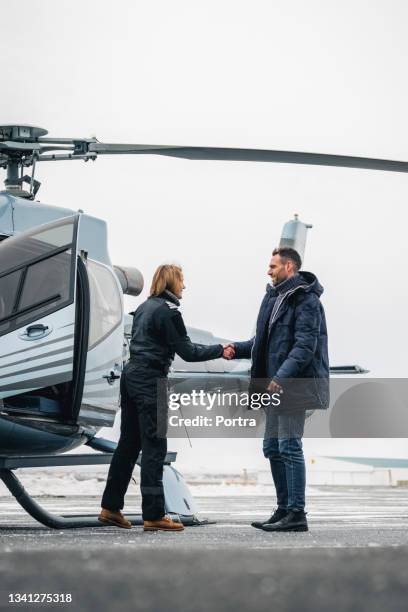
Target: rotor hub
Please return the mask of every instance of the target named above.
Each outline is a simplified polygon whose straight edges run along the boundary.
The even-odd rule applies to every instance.
[[[13,125],[0,125],[0,141],[34,142],[40,137],[44,136],[49,133],[46,129],[34,126],[28,125]]]

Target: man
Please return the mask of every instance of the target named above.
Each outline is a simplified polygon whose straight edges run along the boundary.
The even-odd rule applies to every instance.
[[[297,251],[291,248],[283,247],[274,250],[269,265],[268,274],[271,278],[273,286],[268,285],[258,316],[255,336],[249,341],[232,343],[230,358],[252,358],[251,379],[267,379],[268,391],[281,393],[281,407],[276,411],[268,410],[263,448],[264,454],[269,460],[277,497],[277,508],[270,518],[262,522],[253,522],[252,526],[268,531],[307,531],[308,527],[305,510],[305,466],[302,441],[306,409],[327,408],[329,399],[328,377],[329,371],[327,332],[324,310],[319,298],[324,290],[314,274],[301,271],[301,259]]]

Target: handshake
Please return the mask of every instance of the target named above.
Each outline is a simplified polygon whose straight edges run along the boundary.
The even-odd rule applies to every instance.
[[[235,348],[234,344],[230,343],[223,346],[223,353],[222,357],[227,360],[229,360],[234,359],[235,355]]]

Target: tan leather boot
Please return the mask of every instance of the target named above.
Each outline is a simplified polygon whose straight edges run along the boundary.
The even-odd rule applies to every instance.
[[[184,530],[184,526],[180,523],[173,521],[170,517],[166,515],[160,519],[151,521],[144,521],[144,531],[155,531],[159,530],[164,531],[180,531]]]
[[[121,511],[112,511],[102,508],[101,512],[98,518],[99,521],[105,524],[110,525],[114,525],[123,528],[128,529],[132,529],[132,523],[125,518]]]

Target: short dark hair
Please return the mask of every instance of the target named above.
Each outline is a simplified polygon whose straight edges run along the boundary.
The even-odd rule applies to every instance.
[[[302,261],[300,256],[298,252],[294,249],[290,247],[279,247],[274,249],[272,255],[278,255],[284,260],[290,260],[295,264],[296,270],[300,269],[302,265]]]

